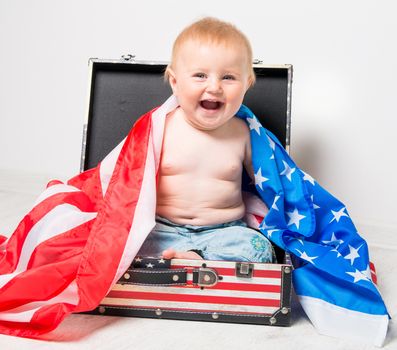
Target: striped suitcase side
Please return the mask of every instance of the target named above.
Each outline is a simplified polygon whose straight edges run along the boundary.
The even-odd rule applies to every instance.
[[[291,284],[291,265],[252,263],[253,269],[252,277],[236,277],[236,263],[225,261],[211,261],[176,259],[172,259],[169,268],[178,271],[183,269],[187,270],[187,281],[186,285],[159,286],[131,284],[129,280],[129,270],[112,289],[97,308],[97,313],[117,315],[183,319],[279,325],[289,325]],[[219,277],[219,281],[214,286],[206,287],[201,287],[193,282],[193,270],[203,268],[215,270]]]

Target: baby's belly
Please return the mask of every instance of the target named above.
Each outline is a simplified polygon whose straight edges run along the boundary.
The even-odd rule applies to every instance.
[[[227,181],[215,179],[192,179],[175,176],[165,177],[161,178],[158,188],[156,214],[166,218],[171,221],[181,224],[200,225],[210,225],[228,222],[240,219],[244,216],[245,209],[241,195],[241,186],[238,181]]]

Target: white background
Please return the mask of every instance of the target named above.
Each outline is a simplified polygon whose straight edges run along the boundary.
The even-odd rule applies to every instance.
[[[255,56],[270,64],[289,63],[294,65],[291,152],[296,162],[345,203],[360,232],[364,235],[368,232],[384,237],[386,242],[397,232],[396,137],[396,116],[397,11],[393,1],[230,1],[201,0],[197,1],[117,1],[0,0],[0,170],[48,174],[65,180],[79,171],[82,128],[87,103],[88,61],[90,57],[117,58],[126,53],[135,53],[138,59],[169,61],[172,43],[179,31],[191,22],[203,16],[209,15],[233,22],[250,38]]]

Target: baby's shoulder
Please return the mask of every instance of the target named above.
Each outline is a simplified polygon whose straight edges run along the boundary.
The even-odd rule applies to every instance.
[[[246,122],[243,120],[237,117],[235,117],[231,119],[231,127],[234,133],[239,134],[246,137],[249,136],[250,130],[249,132],[249,128]]]

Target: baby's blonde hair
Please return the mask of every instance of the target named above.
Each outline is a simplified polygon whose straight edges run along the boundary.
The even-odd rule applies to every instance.
[[[165,81],[169,81],[170,75],[169,69],[174,69],[173,65],[183,44],[190,40],[206,43],[221,45],[238,47],[245,51],[247,56],[247,67],[249,74],[250,87],[255,83],[255,74],[252,66],[253,58],[252,49],[249,41],[243,33],[232,24],[212,17],[206,17],[193,23],[182,31],[175,40],[172,51],[171,61],[167,67],[164,76]]]

